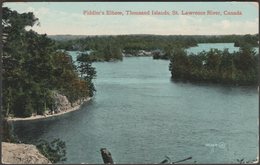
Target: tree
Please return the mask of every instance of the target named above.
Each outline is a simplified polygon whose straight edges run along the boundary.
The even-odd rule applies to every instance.
[[[255,57],[256,53],[251,46],[247,45],[245,45],[241,47],[240,48],[238,55],[236,59],[236,67],[241,70],[243,71],[247,71],[251,68],[257,64],[257,61],[254,60],[254,55]]]
[[[66,156],[66,143],[63,141],[59,139],[54,139],[53,141],[49,142],[45,140],[40,140],[36,145],[37,149],[53,163],[57,163],[61,161],[65,161],[67,159]]]
[[[185,49],[177,47],[175,48],[174,48],[170,63],[169,68],[172,74],[172,78],[180,79],[190,76],[186,73],[190,73],[188,71],[190,67],[190,63],[188,58],[187,57],[187,53],[183,50]]]
[[[239,52],[229,53],[227,49],[223,51],[217,50],[211,50],[207,52],[203,51],[196,55],[192,54],[188,56],[188,55],[180,51],[174,53],[171,59],[170,66],[170,70],[172,74],[172,79],[177,79],[193,81],[201,81],[219,83],[245,84],[253,85],[257,83],[258,79],[258,62],[259,55],[254,52],[252,48],[248,47],[242,47]]]
[[[79,73],[80,71],[81,77],[81,78],[85,80],[87,84],[89,92],[90,97],[92,97],[93,96],[95,91],[96,91],[95,87],[92,81],[96,76],[96,72],[94,67],[92,67],[92,63],[90,61],[88,57],[88,55],[81,54],[83,55],[80,55],[85,57],[86,58],[82,58],[78,61],[80,62],[78,68]]]
[[[42,115],[47,111],[52,109],[53,103],[52,91],[56,91],[68,97],[70,102],[72,103],[82,97],[88,97],[88,86],[94,89],[94,84],[90,81],[88,81],[94,77],[88,77],[82,80],[79,77],[76,66],[73,64],[72,59],[66,52],[58,51],[55,42],[47,37],[46,34],[41,35],[31,30],[27,31],[25,27],[38,24],[38,19],[34,17],[33,13],[19,13],[8,8],[4,7],[3,10],[3,18],[2,23],[4,36],[3,59],[3,115],[7,116],[12,115],[16,117],[28,117],[34,114]],[[89,69],[87,71],[88,76],[95,75],[94,69],[91,70],[91,66],[88,65]]]

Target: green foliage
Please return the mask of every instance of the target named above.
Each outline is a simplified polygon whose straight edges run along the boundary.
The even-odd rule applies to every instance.
[[[24,112],[23,116],[27,117],[31,116],[32,112],[33,114],[33,109],[32,102],[30,96],[27,96],[25,100],[24,110],[23,114]]]
[[[235,46],[240,46],[246,43],[250,44],[252,46],[257,46],[258,34],[253,35],[171,35],[167,36],[155,35],[129,35],[107,36],[82,36],[78,37],[74,36],[68,36],[67,35],[68,40],[61,37],[65,37],[67,36],[52,36],[56,39],[58,38],[62,38],[62,39],[57,42],[59,49],[72,50],[80,50],[78,51],[90,50],[90,49],[95,51],[92,58],[98,61],[104,61],[104,54],[108,51],[107,47],[114,47],[118,50],[124,50],[126,53],[135,55],[137,50],[143,50],[150,51],[158,49],[164,50],[168,45],[178,45],[181,47],[186,48],[197,45],[197,43],[235,43]],[[116,60],[111,57],[110,60]]]
[[[126,54],[131,54],[136,55],[138,50],[144,50],[151,51],[157,49],[163,49],[169,45],[176,45],[180,44],[184,47],[195,46],[196,44],[195,40],[191,37],[183,36],[166,36],[144,35],[121,35],[117,36],[104,36],[86,37],[84,38],[65,41],[65,40],[61,41],[57,41],[58,46],[60,49],[71,50],[94,50],[89,56],[90,61],[107,61],[122,60],[122,51],[124,50]]]
[[[88,86],[94,85],[85,80],[81,80],[70,56],[65,52],[58,51],[54,41],[50,39],[45,35],[40,35],[33,31],[32,30],[26,31],[24,27],[31,26],[38,23],[38,19],[34,17],[33,13],[24,13],[20,14],[5,7],[3,9],[3,18],[2,22],[3,28],[3,93],[3,115],[8,116],[12,115],[16,117],[28,117],[34,114],[42,115],[47,111],[52,110],[53,106],[53,100],[52,91],[55,90],[62,94],[66,95],[71,103],[78,100],[89,96]]]
[[[59,139],[54,139],[53,141],[49,142],[45,140],[40,140],[36,146],[39,151],[47,158],[53,163],[62,162],[60,161],[65,161],[67,159],[66,156],[66,143],[63,141]]]
[[[57,44],[60,49],[71,50],[77,50],[81,51],[88,50],[93,50],[89,57],[91,61],[105,61],[122,60],[122,52],[123,50],[126,54],[137,55],[139,50],[153,51],[158,49],[163,51],[163,54],[154,53],[153,56],[154,59],[170,59],[172,52],[172,47],[179,47],[186,48],[197,45],[197,43],[235,43],[235,46],[239,46],[247,44],[251,46],[257,46],[258,34],[254,35],[207,35],[171,35],[167,36],[153,35],[129,35],[107,36],[97,36],[89,37],[74,38],[71,36],[72,40],[61,40],[57,41]]]
[[[258,46],[259,35],[258,34],[256,35],[252,35],[249,34],[245,35],[241,38],[236,40],[234,46],[239,47],[240,47],[244,45],[254,46]]]
[[[169,66],[169,67],[172,72],[172,74],[173,78],[180,79],[184,79],[188,78],[189,75],[187,74],[190,68],[190,61],[188,59],[186,52],[185,53],[184,49],[180,48],[177,47],[173,52],[173,54],[171,58],[171,62]]]
[[[32,111],[32,107],[31,103],[30,98],[23,93],[19,93],[16,97],[13,109],[14,109],[14,115],[18,117],[27,117],[31,116]]]
[[[88,97],[92,97],[94,95],[90,95],[89,88],[88,86],[90,85],[88,81],[85,79],[81,79],[82,75],[76,66],[73,63],[71,56],[70,56],[65,52],[57,52],[53,55],[54,61],[54,67],[55,65],[53,72],[55,79],[53,79],[53,83],[56,88],[56,90],[60,91],[63,95],[67,96],[67,97],[71,103],[72,103],[80,99]],[[86,72],[91,72],[95,71],[93,67],[92,68],[90,63],[90,67],[93,69],[91,70],[87,70]],[[89,77],[90,74],[91,73],[87,73]],[[80,73],[80,78],[78,74],[78,73]]]
[[[94,67],[92,67],[92,65],[89,55],[83,54],[82,54],[79,56],[81,57],[76,60],[80,62],[79,63],[78,70],[80,74],[82,79],[84,79],[88,88],[88,92],[90,97],[92,97],[93,96],[95,91],[96,91],[95,87],[92,81],[96,76],[96,72]]]
[[[257,84],[258,80],[258,62],[259,54],[256,54],[252,48],[248,46],[243,46],[239,52],[229,53],[227,49],[222,51],[216,49],[212,49],[207,52],[204,51],[197,54],[197,55],[193,54],[189,55],[183,50],[178,50],[174,51],[170,64],[169,69],[171,71],[173,79],[177,79],[193,81],[212,82],[217,83],[249,85]]]

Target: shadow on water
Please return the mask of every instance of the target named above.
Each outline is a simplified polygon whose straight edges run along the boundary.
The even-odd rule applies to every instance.
[[[83,104],[80,108],[81,109],[71,112],[67,113],[60,116],[56,116],[45,118],[39,120],[35,120],[19,121],[12,122],[13,132],[18,139],[23,143],[30,143],[34,144],[38,142],[37,141],[42,138],[44,134],[50,131],[51,127],[61,124],[70,120],[70,118],[76,115],[79,120],[80,117],[81,116],[76,114],[80,114],[80,111],[84,110],[86,106],[93,104],[93,100],[91,100],[88,102]]]
[[[218,90],[223,93],[226,94],[232,91],[233,92],[237,90],[240,90],[238,91],[246,94],[250,92],[256,91],[257,94],[257,85],[239,85],[229,84],[225,84],[210,82],[196,82],[185,80],[178,80],[171,78],[170,77],[170,82],[181,87],[181,86],[186,87],[197,87],[208,88],[212,88],[216,90]]]
[[[16,135],[21,142],[28,143],[35,143],[44,133],[48,131],[50,126],[58,122],[59,122],[58,116],[57,118],[55,118],[49,118],[49,119],[30,121],[19,121],[13,122],[13,126],[15,135]],[[29,135],[34,134],[33,137]]]

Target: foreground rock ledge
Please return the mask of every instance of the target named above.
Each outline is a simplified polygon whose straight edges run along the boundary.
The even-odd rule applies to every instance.
[[[2,163],[5,164],[51,164],[51,162],[44,156],[40,153],[36,147],[36,146],[28,144],[18,144],[2,142]]]

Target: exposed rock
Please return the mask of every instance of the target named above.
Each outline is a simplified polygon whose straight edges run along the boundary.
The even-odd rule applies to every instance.
[[[56,92],[54,92],[53,95],[54,100],[55,104],[54,111],[56,113],[60,113],[58,112],[64,111],[71,108],[71,104],[67,98],[67,97]]]
[[[66,111],[72,108],[82,104],[83,101],[87,99],[80,99],[72,103],[67,99],[67,97],[56,92],[53,93],[53,97],[55,104],[54,109],[54,113],[58,113]]]
[[[19,144],[2,142],[2,163],[5,164],[51,164],[51,163],[45,156],[40,153],[36,147],[36,146],[28,144]]]

